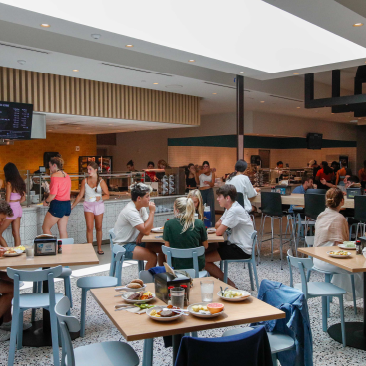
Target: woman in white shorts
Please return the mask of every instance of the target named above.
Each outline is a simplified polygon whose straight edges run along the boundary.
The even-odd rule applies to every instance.
[[[87,168],[89,177],[82,180],[80,192],[72,205],[72,209],[76,206],[85,195],[85,199],[83,204],[87,230],[86,235],[88,243],[93,243],[93,238],[94,222],[95,220],[95,225],[98,250],[98,254],[101,255],[105,253],[101,250],[102,238],[102,223],[104,211],[104,202],[102,201],[109,199],[109,193],[108,188],[104,180],[99,177],[98,165],[94,162],[89,162]]]

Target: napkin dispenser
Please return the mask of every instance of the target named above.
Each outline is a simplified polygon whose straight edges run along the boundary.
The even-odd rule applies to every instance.
[[[35,256],[56,255],[57,253],[57,237],[51,235],[45,234],[41,234],[34,239],[34,254]]]
[[[291,195],[291,187],[284,185],[276,185],[275,187],[275,191],[276,193],[280,193],[282,195],[286,195],[284,196]]]
[[[183,275],[176,273],[177,277],[169,273],[160,273],[154,275],[155,293],[156,297],[168,304],[169,296],[169,291],[170,293],[169,287],[179,287],[183,285],[186,291],[188,302],[189,300],[189,295],[191,279]]]

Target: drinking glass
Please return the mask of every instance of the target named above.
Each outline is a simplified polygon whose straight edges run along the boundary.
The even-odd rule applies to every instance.
[[[201,286],[201,291],[202,301],[205,302],[212,302],[213,298],[214,285],[214,281],[202,281],[200,282]]]
[[[29,245],[25,247],[26,258],[29,259],[33,259],[34,257],[34,247],[33,245]]]
[[[171,305],[182,309],[184,308],[184,303],[185,289],[181,287],[177,288],[174,288],[170,290],[171,298]]]

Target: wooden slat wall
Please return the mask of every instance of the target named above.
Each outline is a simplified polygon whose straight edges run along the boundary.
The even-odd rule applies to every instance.
[[[30,103],[34,105],[34,111],[111,118],[150,121],[194,125],[200,125],[200,98],[198,97],[115,84],[52,74],[45,74],[21,70],[0,67],[0,100],[4,101]]]

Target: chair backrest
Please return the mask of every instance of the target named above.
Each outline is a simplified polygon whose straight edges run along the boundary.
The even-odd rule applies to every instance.
[[[57,240],[62,241],[62,245],[74,244],[74,238],[65,238],[63,239],[59,239]]]
[[[365,211],[366,203],[366,196],[356,195],[354,198],[354,218],[359,221],[364,222],[366,222],[366,209]]]
[[[306,194],[326,194],[326,191],[328,190],[324,189],[307,189],[306,192]]]
[[[113,271],[112,276],[116,277],[118,281],[116,285],[121,286],[122,280],[122,273],[123,263],[125,256],[126,249],[122,246],[118,244],[114,244],[112,250],[112,259],[111,268],[113,268]]]
[[[69,298],[65,296],[55,305],[55,312],[58,319],[61,330],[62,347],[64,352],[66,353],[67,357],[67,366],[75,366],[75,360],[73,348],[71,339],[70,332],[78,332],[80,329],[80,325],[79,320],[75,317],[66,315],[67,311],[69,311],[70,307],[70,302]]]
[[[243,193],[239,192],[237,192],[236,202],[237,201],[244,209],[244,197]]]
[[[294,257],[290,248],[287,253],[287,258],[289,266],[290,276],[290,286],[293,287],[293,281],[292,266],[293,266],[299,269],[301,277],[302,289],[302,291],[307,299],[308,296],[306,276],[304,270],[308,270],[312,268],[313,267],[313,263],[312,259],[308,258],[304,258]]]
[[[271,216],[283,216],[281,194],[276,192],[262,192],[261,195],[261,211],[265,214]]]
[[[116,236],[114,232],[114,228],[113,228],[109,230],[110,246],[112,250],[113,244],[114,246],[113,240],[113,238],[114,240]]]
[[[195,271],[195,278],[199,278],[199,273],[198,256],[200,256],[204,254],[206,249],[202,246],[194,248],[180,249],[175,248],[167,247],[163,244],[162,249],[163,253],[167,256],[167,262],[171,267],[172,265],[172,258],[192,258],[193,260],[193,268]]]
[[[325,203],[325,195],[323,194],[305,194],[304,197],[305,205],[304,212],[305,216],[309,217],[314,220],[316,220],[319,214],[323,212],[326,208]]]

